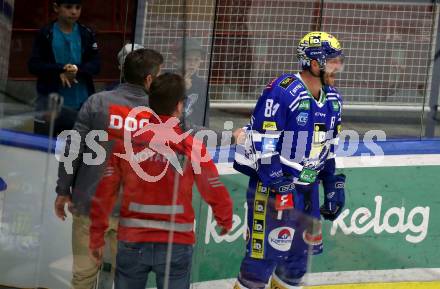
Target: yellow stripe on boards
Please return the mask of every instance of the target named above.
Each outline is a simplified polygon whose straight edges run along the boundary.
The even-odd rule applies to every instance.
[[[331,285],[319,286],[307,286],[303,288],[308,289],[440,289],[440,281],[433,282],[410,282],[388,283],[373,283],[351,284]]]

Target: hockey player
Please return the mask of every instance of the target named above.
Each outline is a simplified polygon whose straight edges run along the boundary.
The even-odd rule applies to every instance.
[[[270,280],[270,288],[301,288],[302,278],[306,272],[309,248],[316,254],[322,252],[322,237],[319,217],[329,220],[334,220],[342,210],[345,201],[344,190],[345,175],[335,175],[334,149],[341,126],[342,97],[334,87],[336,74],[342,70],[344,57],[339,41],[333,36],[324,32],[310,32],[301,39],[297,49],[297,56],[302,66],[302,72],[295,74],[285,74],[273,80],[264,90],[257,103],[246,131],[246,140],[243,146],[237,148],[234,168],[250,177],[247,194],[248,214],[248,237],[246,253],[234,288],[264,289]],[[325,196],[323,206],[319,207],[319,180],[323,182]]]

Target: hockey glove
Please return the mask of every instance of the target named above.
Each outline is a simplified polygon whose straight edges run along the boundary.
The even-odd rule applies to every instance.
[[[3,191],[7,189],[7,185],[5,181],[1,178],[0,179],[0,191]]]
[[[294,183],[292,179],[293,178],[285,177],[281,177],[276,179],[269,184],[270,190],[278,194],[284,195],[296,192]]]
[[[287,177],[281,177],[272,182],[269,186],[271,190],[276,193],[276,203],[275,205],[277,210],[284,210],[294,208],[295,204],[294,200],[296,195],[295,185],[292,179]]]
[[[345,180],[346,176],[343,174],[338,174],[340,175],[335,175],[328,178],[323,181],[324,191],[324,204],[320,208],[320,212],[324,219],[328,220],[333,221],[338,217],[342,210],[345,204]]]

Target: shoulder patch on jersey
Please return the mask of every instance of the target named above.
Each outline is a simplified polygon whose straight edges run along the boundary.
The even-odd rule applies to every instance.
[[[338,101],[334,100],[332,101],[332,105],[333,111],[334,111],[336,112],[340,110],[340,106]]]
[[[307,99],[303,100],[301,100],[298,107],[298,110],[303,110],[305,111],[310,110],[310,101]]]
[[[290,85],[291,84],[294,82],[295,78],[291,76],[289,76],[285,78],[279,83],[279,86],[285,89],[287,89]]]
[[[263,125],[262,129],[264,130],[268,130],[275,131],[277,130],[277,127],[276,122],[270,121],[265,121],[264,120]]]

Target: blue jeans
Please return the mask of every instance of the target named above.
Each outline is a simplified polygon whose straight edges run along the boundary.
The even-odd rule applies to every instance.
[[[147,284],[148,275],[152,270],[156,275],[156,284],[158,289],[162,289],[164,286],[167,250],[168,244],[164,243],[131,243],[119,241],[116,264],[115,283],[115,289],[145,289]],[[172,249],[168,289],[186,289],[190,288],[190,277],[193,249],[193,245],[172,244]]]

